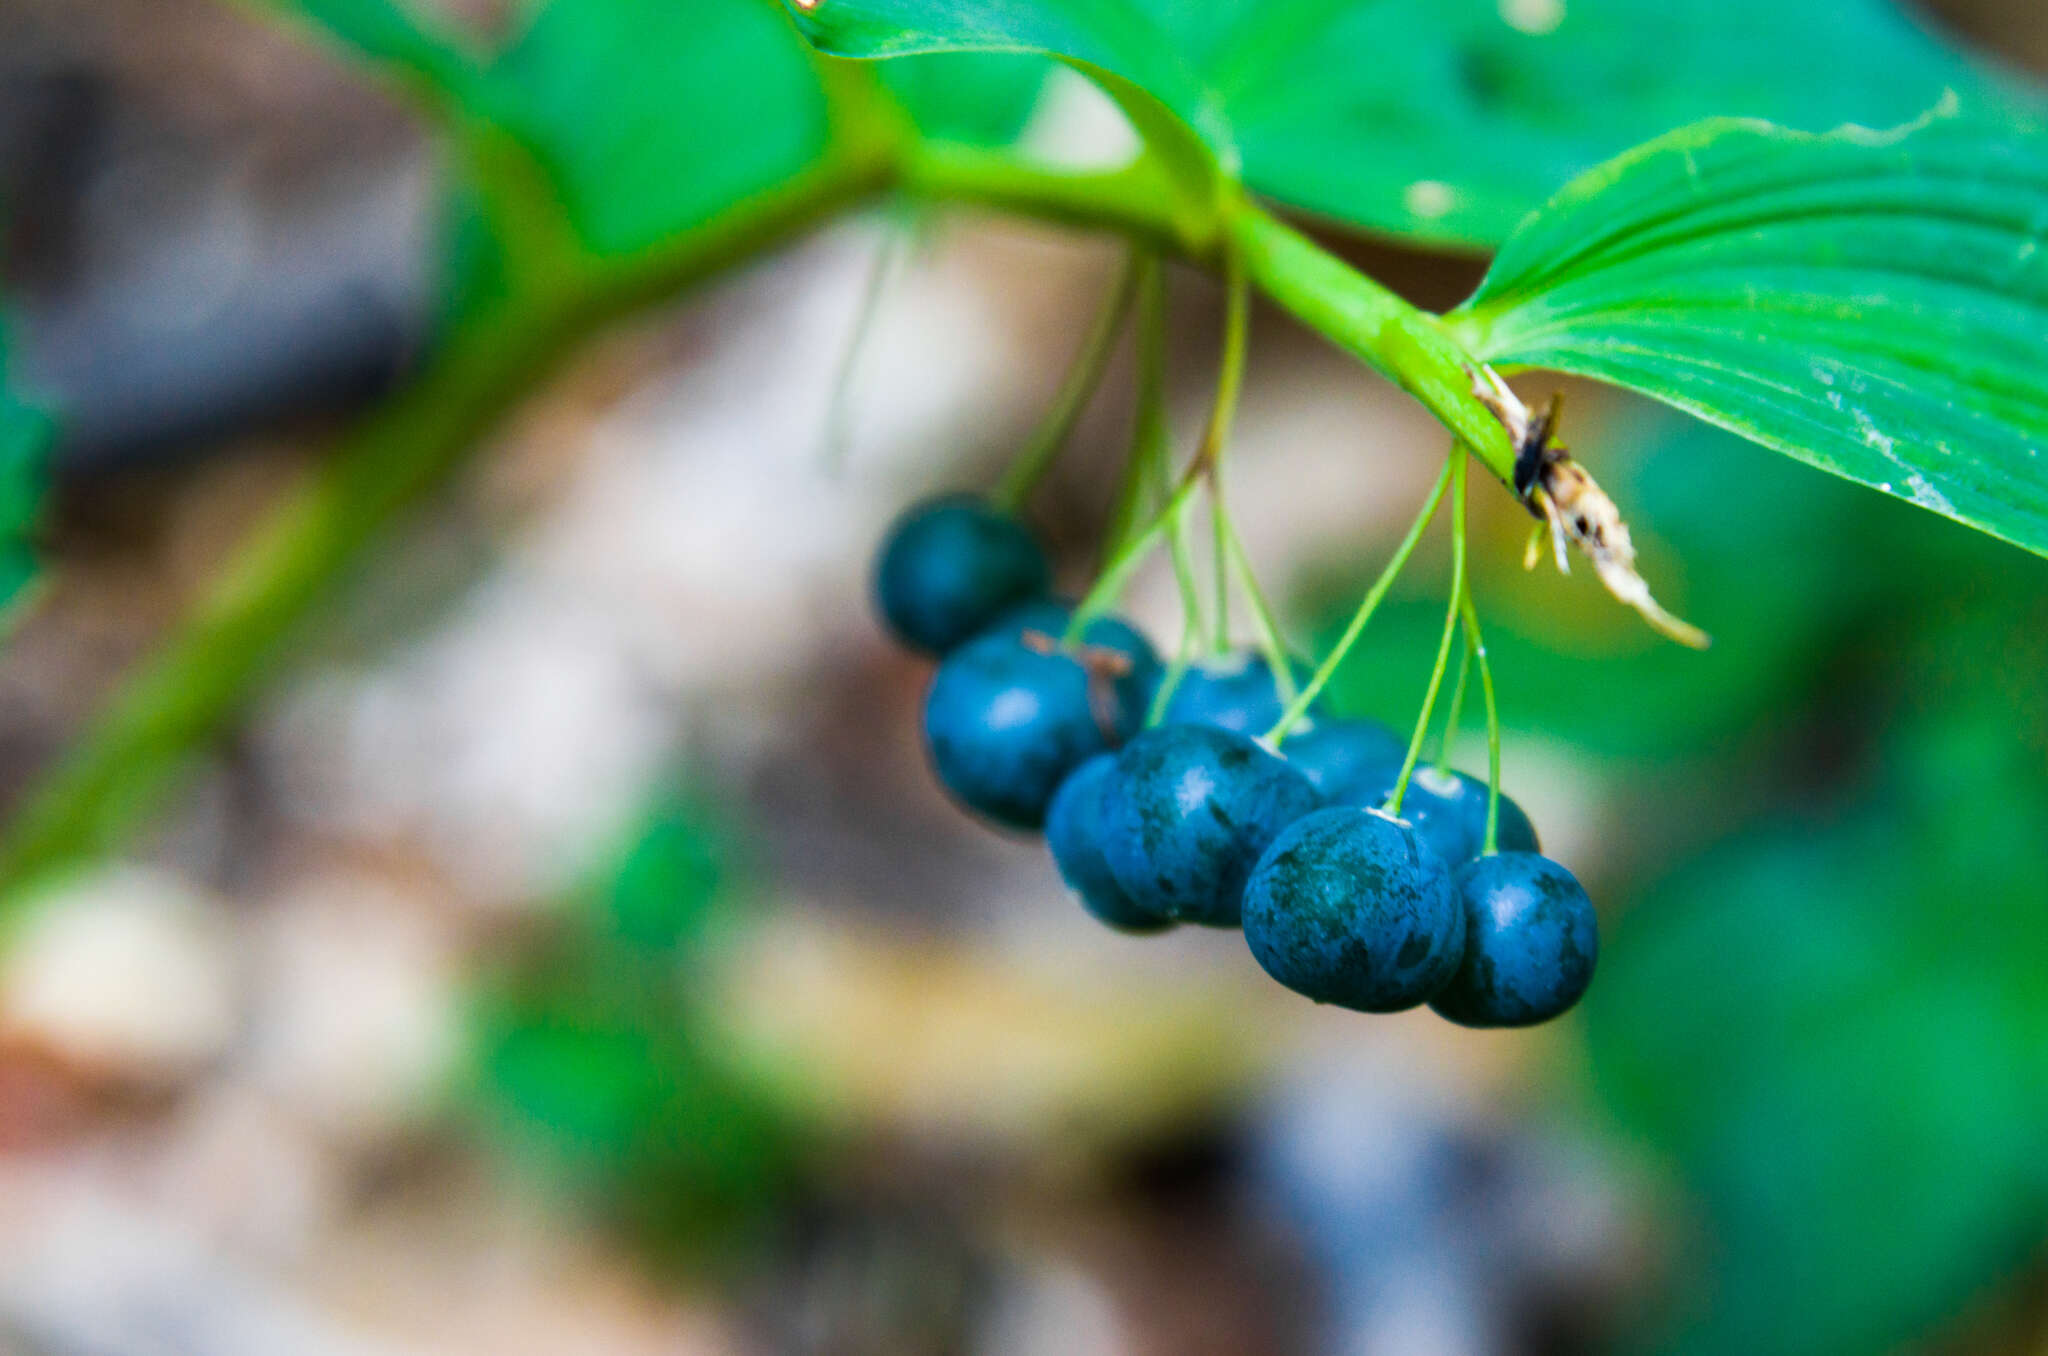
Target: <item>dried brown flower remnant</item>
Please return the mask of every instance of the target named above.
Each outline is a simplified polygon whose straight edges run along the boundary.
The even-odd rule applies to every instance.
[[[1555,436],[1561,403],[1555,395],[1535,416],[1491,368],[1483,365],[1473,374],[1474,393],[1501,420],[1515,446],[1513,487],[1535,515],[1547,522],[1560,572],[1570,572],[1567,542],[1587,554],[1604,586],[1618,599],[1632,607],[1659,633],[1693,648],[1704,648],[1711,642],[1706,633],[1670,613],[1657,602],[1636,567],[1636,555],[1628,528],[1617,506]],[[1535,544],[1532,538],[1529,565],[1534,565]]]
[[[1072,647],[1072,654],[1087,676],[1090,710],[1098,728],[1110,744],[1119,743],[1120,726],[1115,685],[1133,671],[1133,663],[1129,656],[1112,647],[1084,644]],[[1033,629],[1026,629],[1020,637],[1024,646],[1038,654],[1057,654],[1063,648],[1058,637]]]

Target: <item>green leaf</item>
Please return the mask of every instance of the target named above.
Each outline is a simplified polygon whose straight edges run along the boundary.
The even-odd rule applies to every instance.
[[[832,114],[820,66],[770,0],[555,0],[539,8],[506,48],[494,56],[425,21],[397,0],[272,0],[291,5],[363,56],[422,86],[455,118],[502,130],[538,160],[581,244],[598,257],[631,256],[711,220],[739,201],[768,192],[817,163],[833,146]],[[1035,103],[1047,65],[1041,58],[971,52],[920,59],[890,70],[886,83],[923,131],[952,140],[995,145],[1014,139]]]
[[[821,0],[790,0],[804,30],[821,49],[849,57],[883,57],[938,50],[1018,50],[1050,53],[1098,75],[1136,117],[1148,140],[1174,142],[1131,91],[1142,90],[1250,187],[1288,205],[1359,226],[1437,243],[1487,247],[1504,239],[1528,210],[1572,176],[1681,123],[1730,114],[1810,126],[1895,123],[1914,116],[1951,89],[1986,111],[2029,103],[2032,97],[1976,68],[1884,0],[1442,0],[1425,5],[1366,0]]]
[[[431,25],[406,5],[389,0],[261,0],[264,4],[296,9],[364,57],[448,93],[468,94],[476,75],[476,62],[454,35]]]
[[[819,159],[831,140],[826,100],[814,63],[772,8],[755,0],[609,0],[604,4],[557,0],[541,10],[526,31],[485,73],[485,108],[491,118],[532,150],[561,191],[564,208],[586,244],[598,255],[632,254],[710,219],[738,200],[766,192]]]
[[[55,430],[53,420],[12,387],[8,379],[8,345],[4,317],[0,317],[0,625],[4,625],[10,608],[21,600],[39,568],[28,537],[41,511],[47,476],[47,461]]]
[[[1060,59],[1093,77],[1117,103],[1184,192],[1197,198],[1210,196],[1221,164],[1230,161],[1231,134],[1180,47],[1183,35],[1161,26],[1128,0],[1045,0],[1036,4],[1005,4],[998,0],[791,0],[791,8],[805,34],[824,52],[858,58],[914,56],[923,53],[997,52],[1041,54]]]
[[[618,863],[602,896],[607,929],[635,949],[654,952],[686,951],[700,945],[714,920],[729,847],[702,811],[679,799],[662,803]]]
[[[501,54],[467,50],[455,35],[427,24],[399,0],[265,0],[310,18],[361,55],[427,88],[449,117],[503,130],[536,158],[583,246],[598,257],[636,254],[715,217],[740,200],[766,193],[819,161],[832,142],[827,99],[817,62],[768,0],[555,0],[540,7]]]
[[[943,53],[887,63],[879,68],[884,85],[910,115],[921,132],[928,137],[980,145],[1003,145],[1015,140],[1035,108],[1049,67],[1042,57],[1012,53],[959,52]]]
[[[1633,903],[1611,939],[1587,1006],[1598,1087],[1634,1142],[1656,1146],[1682,1171],[1705,1243],[1671,1271],[1682,1290],[1662,1350],[1771,1356],[1824,1351],[1846,1356],[1908,1350],[1995,1280],[2015,1272],[2040,1242],[2048,1181],[2037,1150],[2048,1124],[2048,1073],[2040,1058],[2039,1026],[2048,1004],[2048,935],[2037,924],[2048,872],[2034,844],[2048,797],[2036,768],[2011,741],[2009,720],[1998,727],[2005,757],[1975,764],[1944,786],[1887,797],[1847,817],[1762,827],[1725,845]]]
[[[1714,121],[1673,133],[1578,180],[1532,218],[1504,248],[1477,295],[1449,321],[1476,355],[1504,366],[1551,368],[1629,386],[1792,456],[2048,554],[2048,391],[2041,368],[2048,317],[2048,133],[1941,117],[1889,134],[1849,128],[1818,137],[1751,122]],[[1740,511],[1743,486],[1725,489],[1730,511]]]

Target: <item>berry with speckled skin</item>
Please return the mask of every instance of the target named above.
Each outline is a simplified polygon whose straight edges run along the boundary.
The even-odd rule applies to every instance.
[[[1139,735],[1119,754],[1114,775],[1103,795],[1103,851],[1113,877],[1139,909],[1173,920],[1232,927],[1238,922],[1245,880],[1260,854],[1287,825],[1323,804],[1320,796],[1301,773],[1245,735],[1206,725],[1161,725]]]
[[[1295,726],[1281,746],[1282,754],[1330,799],[1348,803],[1347,793],[1360,786],[1389,789],[1396,780],[1406,752],[1406,742],[1387,727],[1371,721],[1307,717]]]
[[[1346,806],[1324,809],[1299,821],[1276,839],[1256,866],[1245,891],[1243,921],[1247,942],[1260,965],[1278,982],[1317,1001],[1368,1012],[1390,1012],[1415,1007],[1440,990],[1457,970],[1463,953],[1466,927],[1446,866],[1412,827],[1379,811]]]
[[[1155,933],[1171,927],[1173,922],[1139,908],[1112,876],[1103,853],[1103,790],[1114,775],[1115,757],[1105,754],[1092,758],[1066,778],[1055,795],[1046,816],[1046,840],[1061,875],[1091,915],[1112,928],[1131,933]]]
[[[1452,869],[1479,855],[1484,843],[1489,793],[1487,781],[1457,771],[1445,772],[1431,766],[1418,767],[1411,778],[1400,812]],[[1505,793],[1500,798],[1497,846],[1502,851],[1536,851],[1540,849],[1532,821]],[[1341,803],[1374,808],[1383,806],[1398,777],[1399,763],[1381,779],[1366,778],[1330,798]]]
[[[1455,975],[1430,1003],[1440,1016],[1472,1028],[1525,1026],[1549,1020],[1572,1008],[1589,986],[1598,956],[1597,917],[1586,891],[1564,866],[1532,852],[1506,852],[1479,858],[1456,872],[1455,884],[1467,930],[1465,958]]]
[[[1161,724],[1207,724],[1258,738],[1276,724],[1284,710],[1272,670],[1261,653],[1240,651],[1199,661],[1186,669],[1162,713]],[[1298,662],[1293,665],[1298,686],[1310,676]]]
[[[942,656],[987,628],[1007,610],[1047,589],[1050,573],[1046,555],[1022,523],[980,498],[962,495],[926,501],[907,510],[889,529],[877,568],[876,595],[880,610],[891,631],[908,646]]]
[[[1157,666],[1148,646],[1141,653],[1085,644],[1072,651],[1059,649],[1055,638],[1036,631],[998,627],[953,651],[939,666],[925,704],[925,731],[931,760],[942,784],[966,807],[998,823],[1029,830],[1040,827],[1055,791],[1068,774],[1089,758],[1119,746],[1141,727],[1151,693],[1148,673]]]

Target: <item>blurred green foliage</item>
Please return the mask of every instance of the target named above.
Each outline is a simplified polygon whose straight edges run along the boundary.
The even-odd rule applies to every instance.
[[[47,457],[55,427],[51,418],[10,385],[6,316],[0,309],[0,623],[37,573],[37,564],[29,537],[41,510],[47,472]]]
[[[778,14],[751,0],[700,0],[684,7],[661,0],[608,0],[603,4],[553,3],[540,7],[502,52],[486,53],[457,34],[434,29],[409,7],[382,0],[276,0],[308,16],[357,53],[406,77],[458,128],[503,132],[531,154],[584,248],[597,258],[633,254],[713,218],[736,201],[771,190],[822,157],[830,142],[827,107],[815,64]]]
[[[1922,1337],[2021,1267],[2041,1242],[2048,1213],[2048,1057],[2048,682],[2048,565],[1930,515],[1803,470],[1736,439],[1640,409],[1584,441],[1648,550],[1651,579],[1666,583],[1717,642],[1697,656],[1658,639],[1588,582],[1519,570],[1519,522],[1504,521],[1476,557],[1478,588],[1507,723],[1634,791],[1610,807],[1605,950],[1586,1016],[1599,1096],[1617,1129],[1670,1164],[1694,1219],[1672,1268],[1668,1307],[1635,1344],[1690,1353],[1881,1353]],[[1388,616],[1371,654],[1347,667],[1340,702],[1396,719],[1413,712],[1441,604],[1418,592]]]
[[[733,202],[772,189],[823,154],[830,137],[826,104],[815,67],[778,14],[746,0],[610,0],[605,4],[553,3],[540,9],[522,35],[484,71],[477,108],[530,149],[561,191],[562,205],[586,245],[599,256],[635,253],[709,220]]]
[[[735,204],[770,193],[826,158],[845,131],[829,97],[830,73],[768,0],[604,0],[604,4],[559,0],[537,7],[511,41],[495,54],[430,25],[409,7],[386,0],[271,0],[304,13],[358,53],[408,78],[458,130],[506,135],[533,157],[584,250],[596,258],[628,257],[652,250],[718,217]],[[1034,104],[1046,68],[1042,60],[1005,53],[921,57],[890,65],[881,78],[904,112],[929,136],[999,144],[1016,137]]]
[[[937,53],[887,63],[876,69],[878,77],[927,138],[983,145],[1004,145],[1018,138],[1036,105],[1049,68],[1045,58],[1019,53],[992,52],[988,53]]]
[[[610,873],[564,903],[561,914],[509,969],[486,982],[478,1003],[474,1052],[476,1109],[487,1129],[543,1178],[558,1184],[628,1233],[655,1260],[716,1264],[742,1256],[802,1182],[807,1138],[743,1065],[729,1059],[694,1004],[706,964],[737,919],[727,874],[733,835],[686,796],[662,800],[621,854]]]

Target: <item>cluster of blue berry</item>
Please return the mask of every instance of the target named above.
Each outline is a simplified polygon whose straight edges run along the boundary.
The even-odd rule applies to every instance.
[[[1063,877],[1095,918],[1126,932],[1158,932],[1183,923],[1242,928],[1253,955],[1275,980],[1315,1000],[1376,1013],[1429,1004],[1444,1017],[1467,1026],[1519,1026],[1545,1021],[1572,1007],[1590,982],[1599,943],[1588,894],[1565,868],[1539,854],[1534,826],[1505,795],[1494,812],[1497,851],[1485,851],[1491,794],[1486,781],[1424,767],[1403,781],[1408,745],[1376,723],[1311,715],[1294,725],[1278,753],[1258,736],[1281,722],[1284,701],[1271,666],[1251,653],[1212,658],[1169,676],[1146,637],[1120,619],[1097,617],[1072,636],[1073,606],[1047,596],[1051,577],[1043,551],[1018,520],[973,497],[952,497],[916,506],[893,527],[880,559],[877,595],[887,623],[903,642],[940,659],[924,712],[931,760],[944,787],[974,813],[1011,828],[1044,832]],[[1399,788],[1398,816],[1386,809]]]

